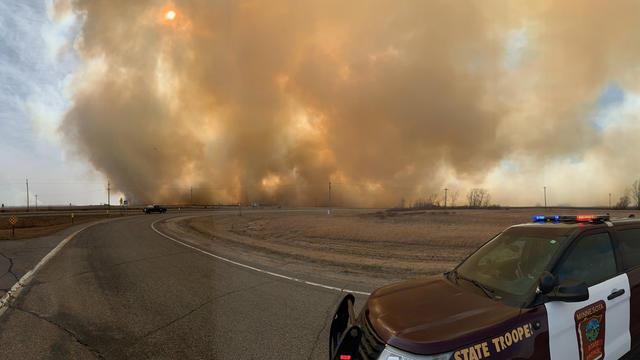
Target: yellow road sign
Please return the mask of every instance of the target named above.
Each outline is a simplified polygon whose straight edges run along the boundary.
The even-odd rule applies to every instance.
[[[124,200],[123,199],[121,196],[120,201],[120,205],[123,205]]]
[[[71,213],[71,218],[74,218],[75,217],[74,213]]]
[[[14,215],[12,215],[9,219],[9,221],[11,225],[15,225],[18,221],[18,218]]]

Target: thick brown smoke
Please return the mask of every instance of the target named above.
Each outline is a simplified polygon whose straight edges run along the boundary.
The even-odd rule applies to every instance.
[[[395,205],[403,198],[411,199],[443,189],[453,179],[468,184],[478,184],[505,159],[518,154],[533,155],[532,165],[563,154],[579,153],[603,141],[595,128],[587,125],[601,90],[611,81],[634,89],[634,72],[640,51],[640,7],[638,2],[537,2],[528,9],[515,2],[385,1],[230,1],[74,0],[70,7],[86,19],[76,45],[85,63],[73,79],[74,104],[63,123],[63,132],[83,155],[129,197],[141,202],[186,202],[190,186],[198,203],[253,201],[282,204],[319,205],[326,203],[327,183],[332,180],[338,201],[345,205]],[[526,43],[514,64],[510,64],[509,36],[525,30]],[[176,10],[176,19],[165,19],[168,10]]]

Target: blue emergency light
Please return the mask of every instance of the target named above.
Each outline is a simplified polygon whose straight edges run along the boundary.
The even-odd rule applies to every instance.
[[[541,216],[533,216],[532,218],[534,222],[551,222],[551,221],[555,222],[559,222],[561,219],[561,217],[557,215],[553,216],[545,216],[539,215]]]

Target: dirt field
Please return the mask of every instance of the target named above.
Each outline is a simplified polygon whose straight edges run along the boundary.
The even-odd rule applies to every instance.
[[[11,225],[8,218],[0,218],[0,240],[36,238],[53,234],[74,225],[109,218],[106,214],[100,215],[96,214],[90,215],[79,215],[75,216],[72,224],[70,216],[64,215],[38,216],[28,216],[18,215],[18,222],[15,226],[15,237],[11,237]],[[121,216],[118,214],[113,214],[110,216]]]
[[[236,215],[199,217],[179,220],[176,224],[183,232],[190,232],[208,240],[217,251],[227,251],[228,255],[254,262],[264,263],[276,268],[287,267],[292,271],[312,274],[318,272],[329,273],[338,280],[359,279],[368,284],[384,283],[447,271],[453,267],[471,252],[494,235],[511,225],[530,221],[532,215],[549,214],[586,214],[611,212],[612,216],[627,216],[634,211],[582,210],[545,211],[540,209],[478,210],[455,209],[450,210],[398,212],[388,211],[326,215],[298,215],[271,213],[252,213],[241,216]]]

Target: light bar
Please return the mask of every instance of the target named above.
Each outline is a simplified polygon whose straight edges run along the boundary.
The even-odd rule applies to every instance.
[[[610,220],[610,215],[587,215],[561,216],[557,215],[553,216],[532,216],[533,222],[601,222]]]

